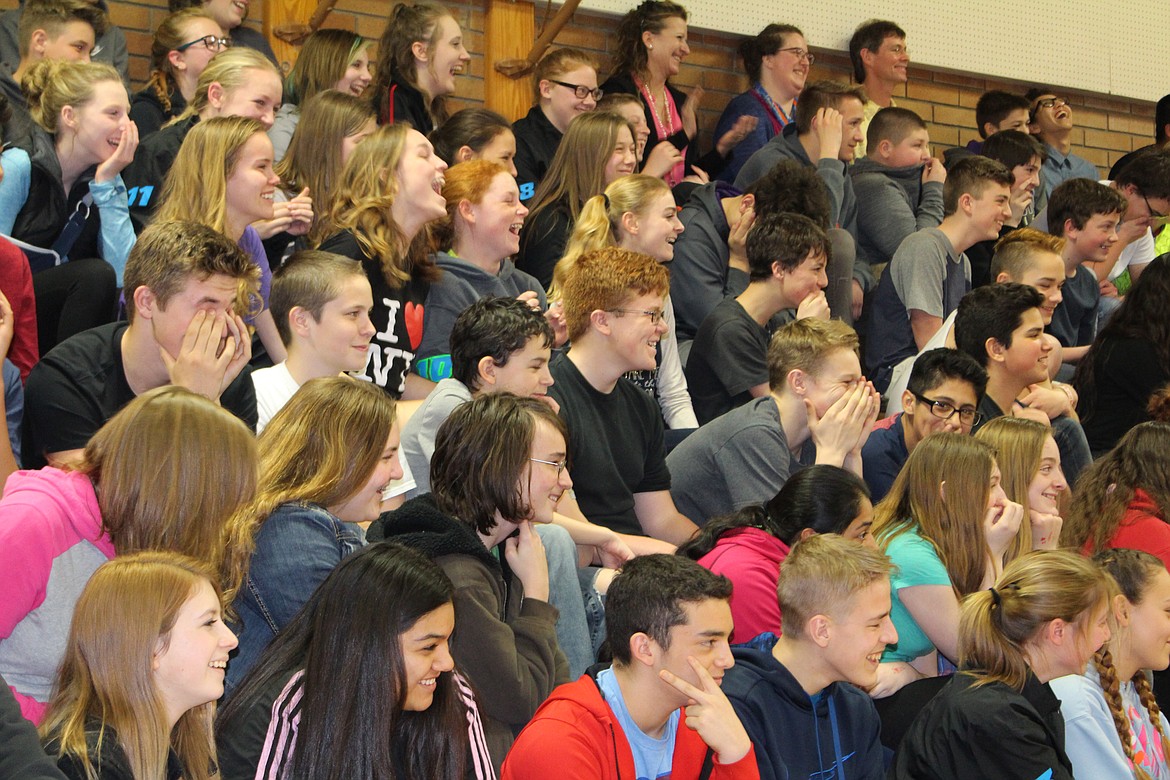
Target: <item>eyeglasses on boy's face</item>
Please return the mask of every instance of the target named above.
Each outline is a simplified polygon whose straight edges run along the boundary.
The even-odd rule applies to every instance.
[[[943,401],[931,399],[921,394],[911,390],[912,395],[920,402],[928,406],[933,416],[943,420],[951,420],[957,412],[961,425],[968,427],[975,425],[982,419],[982,415],[973,407],[957,408],[951,404]]]
[[[665,318],[663,310],[646,310],[624,309],[610,309],[609,312],[616,313],[642,315],[649,316],[652,325],[656,325]]]

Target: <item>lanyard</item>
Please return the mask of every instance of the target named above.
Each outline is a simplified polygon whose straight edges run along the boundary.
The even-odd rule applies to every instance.
[[[660,116],[657,105],[646,84],[638,77],[634,76],[635,83],[642,95],[651,109],[651,113],[655,128],[661,142],[665,142],[674,133],[673,116],[675,112],[675,105],[668,89],[664,86],[663,91],[665,104],[664,105],[666,116],[665,123]],[[672,187],[678,184],[682,179],[685,172],[685,163],[680,163],[675,165],[665,178]],[[686,150],[685,146],[681,151],[685,157]]]
[[[792,117],[783,110],[762,87],[758,82],[751,90],[752,95],[767,109],[774,134],[779,134],[784,127],[792,121]],[[797,100],[793,100],[793,112],[795,109]]]

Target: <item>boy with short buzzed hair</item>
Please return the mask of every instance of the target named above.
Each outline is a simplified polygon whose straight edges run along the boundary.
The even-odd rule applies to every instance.
[[[871,309],[870,331],[865,353],[867,373],[880,391],[887,390],[895,365],[924,348],[971,287],[971,270],[964,251],[976,242],[997,237],[1005,220],[1011,217],[1009,204],[1012,176],[1001,164],[985,158],[973,156],[959,162],[949,174],[944,186],[944,218],[939,227],[917,231],[903,241],[878,285]]]
[[[1052,191],[1046,213],[1047,230],[1053,235],[1067,239],[1063,256],[1066,278],[1062,301],[1054,311],[1049,330],[1064,347],[1063,358],[1066,363],[1076,363],[1085,353],[1095,337],[1100,296],[1100,284],[1097,276],[1090,266],[1111,261],[1111,248],[1118,242],[1118,224],[1129,207],[1127,199],[1118,190],[1089,179],[1077,178],[1065,182]]]
[[[748,506],[764,504],[776,495],[793,473],[815,463],[844,467],[861,476],[861,452],[880,408],[880,397],[861,373],[857,334],[842,321],[807,318],[792,322],[778,330],[767,349],[767,394],[732,410],[699,428],[678,445],[666,459],[673,478],[671,493],[679,509],[700,523]]]
[[[972,154],[983,154],[983,142],[996,133],[1006,130],[1012,130],[1027,133],[1030,108],[1030,102],[1021,95],[999,90],[991,90],[982,94],[975,105],[976,127],[980,139],[970,141],[964,146],[949,148],[944,153],[944,162],[948,168],[959,160]]]
[[[872,265],[889,263],[903,240],[917,230],[938,226],[943,218],[943,183],[946,179],[946,170],[940,161],[931,157],[929,133],[923,120],[911,110],[889,106],[878,111],[869,125],[866,157],[855,162],[850,171],[858,204],[858,232],[859,250]]]
[[[96,37],[105,33],[108,22],[106,13],[98,6],[85,0],[27,0],[22,11],[18,28],[18,37],[20,60],[10,75],[0,72],[0,88],[8,97],[13,106],[27,110],[26,99],[19,85],[23,76],[33,64],[43,59],[80,61],[89,61]]]
[[[725,674],[723,690],[754,744],[761,780],[822,777],[878,780],[884,777],[884,750],[880,740],[881,722],[873,701],[864,691],[877,683],[880,657],[885,648],[899,639],[891,619],[890,560],[877,550],[833,534],[817,534],[797,543],[779,571],[778,597],[785,630],[770,651],[748,648],[734,648],[735,665]]]
[[[311,379],[361,371],[367,362],[370,341],[376,331],[368,316],[373,304],[371,287],[360,265],[347,257],[318,250],[303,250],[293,254],[273,275],[270,306],[276,328],[287,351],[288,359],[274,366],[253,371],[252,378],[257,397],[258,431],[262,431],[268,422],[303,384]]]
[[[713,309],[698,330],[686,368],[687,384],[700,426],[751,400],[768,395],[768,324],[777,313],[786,309],[795,309],[797,318],[810,317],[829,318],[829,308],[823,291],[827,283],[825,268],[832,250],[825,232],[811,220],[800,215],[783,213],[757,219],[746,239],[750,281],[746,290],[735,298],[726,298]]]
[[[96,32],[95,44],[90,53],[92,61],[110,64],[117,70],[125,83],[130,84],[127,45],[125,35],[121,28],[111,22],[107,22],[105,32]],[[0,14],[0,62],[13,72],[21,60],[20,31],[20,21],[24,6],[31,0],[20,0],[19,6]],[[108,15],[109,9],[107,0],[86,0],[98,9]]]

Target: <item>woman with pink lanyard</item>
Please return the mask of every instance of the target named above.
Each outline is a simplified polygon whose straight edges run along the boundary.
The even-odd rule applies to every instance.
[[[717,175],[724,169],[730,151],[756,127],[755,117],[745,117],[720,137],[713,150],[704,156],[700,155],[698,144],[697,110],[704,90],[698,85],[687,95],[669,83],[669,78],[678,75],[682,61],[690,52],[687,42],[687,11],[682,6],[668,0],[646,0],[626,14],[619,25],[616,60],[612,75],[601,87],[605,93],[632,93],[642,99],[651,133],[645,153],[665,140],[679,151],[674,165],[664,178],[673,187],[689,176],[696,176],[699,183]]]
[[[750,156],[792,121],[798,97],[804,88],[814,57],[809,51],[803,33],[796,26],[772,23],[768,25],[757,35],[742,42],[739,50],[752,87],[732,99],[724,110],[716,126],[716,135],[729,130],[744,116],[757,117],[758,125],[731,152],[729,161],[718,178],[729,183],[734,181],[740,169]]]

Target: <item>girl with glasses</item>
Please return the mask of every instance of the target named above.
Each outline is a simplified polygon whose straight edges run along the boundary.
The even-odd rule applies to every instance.
[[[591,55],[574,48],[561,48],[544,55],[535,67],[533,74],[535,101],[528,114],[513,124],[516,141],[516,176],[522,200],[529,202],[546,174],[557,149],[571,121],[578,116],[594,110],[601,95],[598,85],[597,64]]]
[[[151,71],[146,88],[134,95],[129,115],[137,125],[142,139],[157,131],[170,120],[182,113],[194,95],[199,78],[212,57],[228,45],[219,24],[202,9],[189,8],[168,15],[156,29],[151,48]]]
[[[743,41],[739,50],[752,88],[732,99],[724,110],[716,126],[716,138],[732,129],[741,116],[756,117],[756,127],[732,150],[726,167],[718,178],[729,183],[733,183],[740,169],[750,156],[792,121],[797,100],[804,87],[814,58],[800,29],[791,24],[768,24],[758,35]]]
[[[556,610],[549,604],[549,574],[543,546],[532,524],[551,522],[559,499],[573,484],[562,465],[567,453],[565,425],[546,403],[505,393],[489,393],[460,406],[440,425],[431,462],[431,493],[416,497],[371,525],[369,539],[386,539],[420,551],[437,562],[455,585],[454,617],[460,628],[452,644],[453,660],[478,691],[489,751],[497,768],[515,737],[556,685],[568,680],[568,665],[555,637]]]

